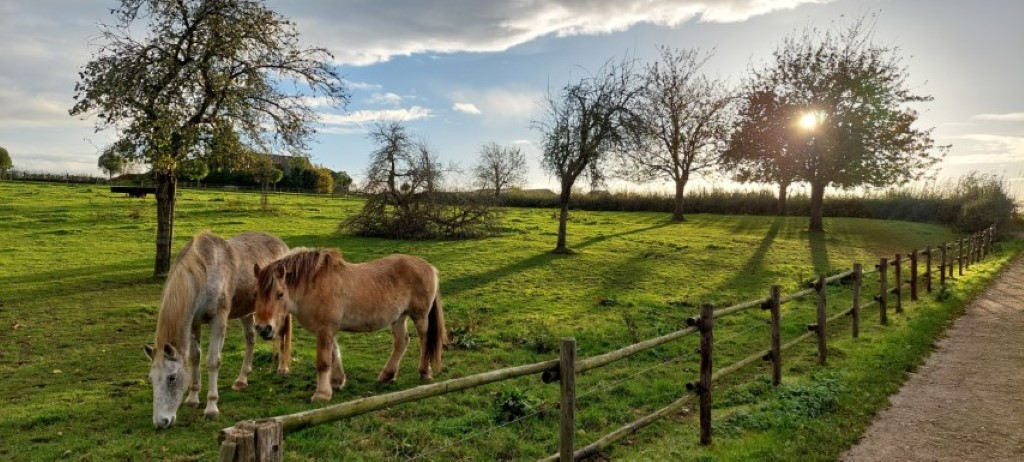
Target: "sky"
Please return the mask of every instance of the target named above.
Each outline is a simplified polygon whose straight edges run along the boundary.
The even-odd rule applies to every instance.
[[[315,163],[362,178],[372,147],[365,134],[376,119],[402,119],[413,134],[428,142],[446,163],[453,162],[467,171],[473,166],[480,146],[488,142],[521,146],[529,160],[528,187],[555,188],[557,182],[539,166],[538,134],[530,125],[541,116],[543,95],[628,53],[643,61],[653,59],[657,45],[715,51],[704,72],[737,85],[751,68],[765,64],[772,50],[788,35],[810,26],[827,28],[864,15],[877,15],[875,41],[897,47],[908,70],[911,89],[935,98],[914,107],[922,111],[918,127],[934,127],[936,142],[953,146],[937,170],[940,181],[974,171],[999,175],[1011,183],[1024,182],[1024,31],[1024,0],[509,0],[495,1],[469,0],[268,0],[269,7],[294,20],[305,44],[328,48],[354,95],[346,109],[315,107],[321,115],[309,154]],[[7,148],[18,170],[100,174],[95,164],[100,151],[116,134],[94,131],[94,120],[68,116],[78,71],[98,49],[98,23],[114,21],[108,11],[118,3],[112,0],[0,0],[0,145]],[[701,185],[728,185],[728,180],[711,175]],[[455,186],[466,186],[469,180],[455,180]]]

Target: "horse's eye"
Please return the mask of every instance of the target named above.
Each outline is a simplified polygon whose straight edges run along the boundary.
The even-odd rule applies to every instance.
[[[277,299],[280,300],[283,298],[283,292],[278,292],[277,295]]]

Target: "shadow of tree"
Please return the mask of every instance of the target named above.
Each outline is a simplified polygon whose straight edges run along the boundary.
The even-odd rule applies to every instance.
[[[807,235],[810,254],[815,273],[827,273],[830,269],[830,263],[826,241],[826,236],[824,232],[808,232]]]
[[[733,289],[743,280],[750,286],[750,278],[758,278],[753,284],[760,286],[764,275],[763,268],[767,253],[770,249],[782,226],[785,218],[781,217],[775,217],[758,246],[742,266],[735,272],[733,276],[723,282],[714,292]]]

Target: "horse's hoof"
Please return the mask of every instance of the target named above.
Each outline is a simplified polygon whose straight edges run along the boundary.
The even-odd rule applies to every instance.
[[[236,391],[241,391],[247,388],[247,381],[237,380],[236,381],[232,386],[232,389]]]
[[[381,372],[377,379],[378,383],[385,384],[393,383],[397,377],[397,373],[391,372]]]
[[[190,407],[197,408],[200,406],[200,402],[198,398],[198,396],[189,396],[184,403],[184,404]]]
[[[277,374],[286,377],[290,375],[290,369],[288,368],[280,368],[277,370]]]
[[[208,419],[214,419],[218,418],[220,413],[219,409],[215,408],[213,409],[208,409],[204,412],[204,416]]]
[[[326,401],[330,401],[331,397],[331,395],[329,394],[325,394],[317,393],[312,396],[311,401],[312,402]]]
[[[432,381],[432,373],[428,371],[420,371],[420,377],[422,381],[426,381],[428,382]]]
[[[346,384],[348,382],[344,379],[339,380],[333,379],[331,381],[331,385],[333,389],[338,389],[338,390],[342,389]]]

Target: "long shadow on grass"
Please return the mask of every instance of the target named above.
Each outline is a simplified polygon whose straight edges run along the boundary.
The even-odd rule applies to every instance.
[[[775,217],[760,244],[743,265],[733,276],[722,283],[713,293],[733,289],[743,281],[747,286],[753,285],[760,286],[762,282],[764,262],[767,253],[778,234],[785,218],[779,217]],[[753,283],[750,279],[754,279]]]
[[[544,252],[508,265],[481,273],[469,275],[454,279],[448,280],[444,291],[445,295],[454,295],[470,289],[476,288],[496,280],[543,265],[566,257],[548,252]],[[673,222],[668,221],[654,225],[613,234],[602,235],[589,238],[577,244],[570,246],[570,248],[576,250],[597,244],[611,239],[624,237],[653,230],[674,224]]]
[[[808,243],[813,265],[817,273],[825,273],[829,271],[830,265],[826,242],[826,237],[824,232],[808,232]]]

